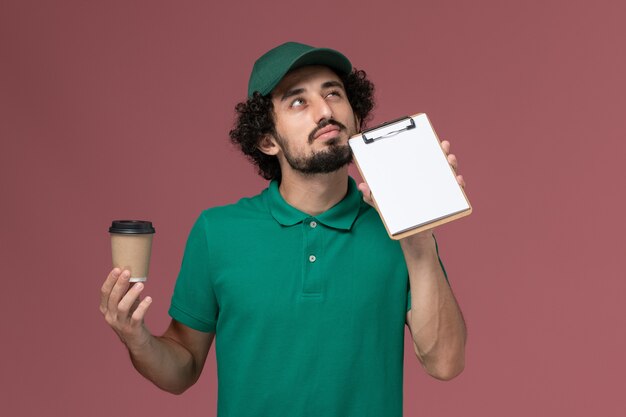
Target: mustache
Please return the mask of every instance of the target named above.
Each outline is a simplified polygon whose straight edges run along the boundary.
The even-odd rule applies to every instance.
[[[315,136],[319,130],[329,125],[333,125],[338,127],[341,130],[347,130],[346,126],[339,122],[333,119],[323,119],[313,131],[309,134],[308,139],[309,144],[312,144],[315,138]]]

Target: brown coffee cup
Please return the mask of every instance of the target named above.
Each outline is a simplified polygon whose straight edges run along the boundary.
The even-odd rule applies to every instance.
[[[109,230],[111,236],[112,262],[114,268],[127,269],[131,272],[130,282],[142,282],[147,280],[150,261],[153,234],[155,230],[151,222],[138,220],[114,220]]]

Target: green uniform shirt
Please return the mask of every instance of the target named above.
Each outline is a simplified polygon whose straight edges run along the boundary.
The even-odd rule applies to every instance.
[[[191,230],[169,312],[172,318],[196,330],[216,333],[215,343],[218,375],[218,417],[270,416],[275,417],[402,417],[403,350],[406,313],[410,306],[408,273],[399,243],[389,238],[376,211],[365,202],[351,177],[346,197],[334,207],[314,218],[285,203],[274,180],[259,196],[242,199],[236,204],[204,210]]]

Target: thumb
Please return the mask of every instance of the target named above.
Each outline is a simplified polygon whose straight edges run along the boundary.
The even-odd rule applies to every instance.
[[[367,203],[373,206],[374,206],[374,204],[371,191],[368,185],[364,182],[358,185],[358,189],[362,192],[363,196],[363,200]]]

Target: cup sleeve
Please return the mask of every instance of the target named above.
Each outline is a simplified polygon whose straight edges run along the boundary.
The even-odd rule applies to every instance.
[[[215,332],[219,309],[210,274],[210,255],[208,249],[206,227],[206,220],[201,215],[196,221],[191,230],[187,241],[179,274],[176,283],[169,310],[169,315],[175,320],[196,330],[204,332]]]

